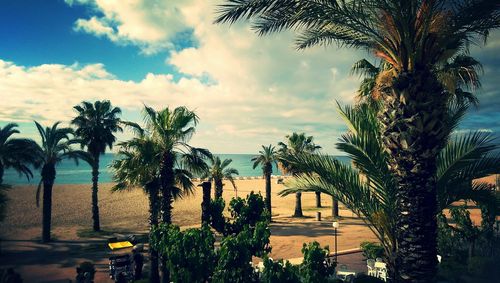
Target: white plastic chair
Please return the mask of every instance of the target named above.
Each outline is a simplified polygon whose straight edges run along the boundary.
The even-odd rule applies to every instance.
[[[371,259],[368,259],[367,262],[367,266],[368,270],[367,274],[370,276],[372,276],[376,277],[377,273],[375,267],[375,260]]]
[[[381,261],[376,261],[374,265],[376,272],[376,277],[380,278],[381,279],[386,282],[387,280],[387,267],[386,263],[380,262]]]

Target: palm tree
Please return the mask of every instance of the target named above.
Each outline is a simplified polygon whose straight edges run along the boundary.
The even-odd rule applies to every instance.
[[[276,164],[278,157],[278,153],[275,149],[275,147],[271,145],[267,146],[262,145],[262,150],[259,151],[259,155],[253,157],[251,160],[253,162],[253,169],[260,165],[261,165],[264,177],[265,177],[265,182],[266,198],[265,202],[269,215],[269,221],[272,217],[271,194],[271,175],[273,171],[273,164]]]
[[[285,137],[288,143],[279,142],[277,146],[280,146],[278,159],[283,172],[289,173],[293,175],[296,175],[300,173],[300,170],[294,166],[294,164],[287,162],[288,161],[280,156],[295,155],[306,153],[313,153],[322,147],[314,144],[312,136],[306,136],[304,132],[299,134],[294,132],[292,135],[288,135]],[[296,200],[294,213],[293,217],[303,217],[302,209],[301,204],[301,192],[298,191],[296,194]],[[316,195],[318,198],[318,193]]]
[[[467,54],[470,45],[485,40],[492,30],[500,27],[500,7],[497,1],[485,0],[424,0],[414,1],[380,0],[325,1],[320,0],[227,0],[219,6],[216,23],[233,22],[243,18],[252,21],[254,29],[262,35],[289,29],[298,31],[297,47],[301,49],[313,46],[335,44],[356,48],[364,48],[392,67],[377,77],[377,86],[380,90],[381,110],[378,115],[381,122],[381,142],[385,150],[389,152],[388,164],[391,172],[395,177],[397,192],[396,202],[398,211],[397,224],[398,259],[399,271],[397,280],[416,282],[429,282],[434,280],[437,270],[436,247],[437,223],[435,214],[437,187],[436,179],[438,153],[446,145],[447,103],[449,96],[433,70],[448,63],[456,56]]]
[[[459,104],[468,103],[477,106],[479,102],[477,98],[471,93],[465,90],[472,89],[476,89],[480,87],[479,74],[482,70],[482,65],[473,58],[467,55],[459,55],[452,58],[450,62],[436,68],[433,71],[450,98],[450,103]],[[381,89],[378,88],[377,81],[380,75],[391,68],[391,65],[383,61],[379,65],[378,67],[371,63],[365,59],[361,59],[352,66],[351,70],[351,74],[357,74],[363,78],[357,93],[358,104],[368,104],[379,112],[381,106],[379,97]]]
[[[120,191],[137,187],[142,187],[144,191],[148,196],[149,202],[149,211],[150,215],[149,219],[150,229],[158,225],[159,201],[160,183],[160,156],[157,145],[150,137],[144,136],[140,136],[119,144],[122,147],[118,154],[118,158],[112,162],[111,167],[114,173],[113,178],[117,184],[113,187],[113,191]],[[150,282],[159,282],[159,269],[158,252],[150,246]]]
[[[42,241],[47,242],[51,240],[51,224],[52,202],[52,190],[56,176],[56,167],[63,159],[73,159],[78,165],[78,160],[81,159],[90,162],[91,157],[86,152],[78,150],[73,150],[71,146],[80,142],[72,138],[74,131],[70,128],[58,128],[60,122],[57,122],[50,127],[43,128],[39,123],[34,121],[40,135],[42,143],[32,154],[35,154],[41,161],[42,168],[41,173],[41,179],[36,192],[36,202],[38,207],[41,188],[43,184],[43,194]]]
[[[346,122],[350,132],[344,134],[337,145],[338,149],[348,154],[353,162],[353,167],[343,164],[331,156],[306,154],[286,157],[289,162],[305,171],[286,185],[290,188],[281,193],[285,195],[299,191],[319,191],[337,198],[364,221],[377,237],[384,247],[392,275],[398,272],[397,251],[397,222],[398,212],[396,204],[397,192],[396,180],[390,173],[386,165],[388,153],[384,151],[378,132],[380,126],[375,110],[366,104],[354,108],[346,106],[343,110],[339,106],[339,112]],[[500,155],[493,152],[499,147],[494,144],[491,134],[480,132],[458,135],[451,139],[440,153],[438,160],[437,188],[438,204],[434,214],[439,214],[453,202],[461,199],[470,200],[486,205],[494,211],[500,211],[500,200],[492,192],[487,184],[473,180],[500,171]],[[448,132],[454,129],[465,112],[466,106],[452,111],[454,115],[453,124],[448,125]],[[367,178],[359,178],[360,174]]]
[[[121,114],[120,108],[112,106],[110,101],[106,100],[102,101],[97,101],[93,104],[89,102],[85,101],[74,107],[78,115],[71,122],[76,128],[75,134],[81,141],[82,150],[85,146],[92,157],[92,208],[93,230],[100,231],[100,225],[98,199],[98,187],[99,165],[100,155],[104,154],[107,148],[112,148],[113,144],[116,140],[115,133],[122,130],[119,124],[120,120],[117,116]]]
[[[171,217],[172,203],[174,195],[191,194],[194,187],[190,179],[193,173],[200,175],[207,171],[208,167],[204,159],[212,156],[208,150],[194,147],[188,144],[189,140],[195,132],[195,127],[198,123],[198,116],[193,112],[184,107],[178,107],[173,110],[168,108],[158,111],[145,105],[144,114],[145,127],[143,128],[133,123],[128,123],[128,125],[134,128],[137,132],[148,135],[157,145],[161,157],[160,168],[160,173],[161,193],[162,197],[161,204],[161,212],[162,222],[166,224],[171,224]],[[185,178],[182,178],[180,185],[181,193],[176,186],[176,169],[178,174],[182,174]]]
[[[202,178],[214,183],[215,191],[215,199],[219,199],[222,198],[223,188],[223,180],[225,179],[231,182],[232,185],[236,192],[237,188],[234,179],[234,175],[239,175],[239,171],[233,168],[228,167],[231,163],[233,159],[224,159],[223,161],[217,156],[213,156],[209,158],[210,164],[208,170],[202,174]]]
[[[178,107],[173,110],[168,108],[158,111],[145,105],[143,114],[145,123],[144,129],[135,123],[128,122],[127,125],[136,131],[139,136],[148,136],[155,144],[159,160],[159,176],[161,196],[160,206],[162,223],[171,224],[172,220],[172,204],[175,199],[191,194],[194,190],[194,186],[191,180],[193,174],[200,175],[209,169],[204,159],[212,156],[208,150],[194,147],[188,144],[189,140],[195,132],[195,127],[198,122],[198,116],[193,112],[184,107]],[[169,282],[169,274],[164,263],[162,266],[162,282]]]
[[[35,167],[38,165],[39,161],[34,153],[36,152],[37,144],[32,140],[28,139],[12,138],[13,134],[19,134],[18,125],[14,123],[10,123],[5,126],[0,128],[0,185],[3,184],[3,177],[6,169],[13,169],[21,175],[25,175],[29,179],[33,177],[31,166]]]

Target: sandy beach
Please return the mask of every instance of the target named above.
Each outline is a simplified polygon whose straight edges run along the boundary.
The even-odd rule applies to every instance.
[[[89,260],[96,262],[103,281],[106,277],[106,258],[109,252],[102,243],[106,236],[114,234],[146,234],[148,227],[148,204],[146,195],[140,188],[122,192],[111,192],[112,184],[100,184],[99,199],[101,226],[106,233],[101,237],[90,237],[86,235],[91,228],[91,192],[90,185],[56,185],[53,190],[52,230],[55,241],[49,244],[39,244],[41,229],[41,207],[36,207],[35,200],[36,186],[15,186],[8,193],[9,200],[8,213],[1,230],[2,246],[2,265],[14,266],[31,282],[45,282],[35,280],[34,274],[49,276],[52,280],[72,278],[75,266],[82,261]],[[296,196],[281,197],[276,194],[285,187],[273,178],[272,191],[273,222],[271,228],[272,258],[277,259],[282,258],[287,259],[300,257],[303,243],[317,241],[323,245],[329,245],[333,251],[333,229],[331,225],[331,197],[322,196],[322,208],[315,208],[315,193],[304,193],[302,202],[305,218],[292,218]],[[340,224],[338,242],[338,250],[357,249],[362,241],[376,241],[375,237],[361,219],[340,205]],[[173,217],[174,224],[184,227],[198,227],[200,220],[201,188],[197,188],[191,195],[174,202]],[[261,177],[237,181],[238,195],[244,197],[251,191],[264,193],[264,181]],[[227,203],[236,194],[229,182],[225,187],[223,196]],[[472,209],[472,218],[476,223],[480,222],[480,210]],[[323,217],[322,221],[315,221],[316,211],[321,211]],[[57,270],[57,277],[49,270]],[[359,255],[355,260],[359,262],[361,259]]]

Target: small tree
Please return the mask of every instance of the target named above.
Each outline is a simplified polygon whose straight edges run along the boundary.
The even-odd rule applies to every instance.
[[[223,212],[225,204],[223,200],[216,200],[211,202],[211,226],[219,232],[225,235],[238,234],[247,226],[252,229],[256,227],[257,223],[262,222],[268,222],[268,215],[266,210],[265,212],[265,204],[261,195],[260,194],[256,194],[252,191],[245,199],[238,197],[232,199],[229,205],[229,210],[232,219],[227,219],[223,217]]]
[[[251,160],[253,163],[253,170],[260,164],[262,168],[263,174],[265,179],[266,203],[266,207],[268,211],[269,215],[269,219],[270,221],[272,216],[271,195],[271,176],[273,168],[273,164],[276,164],[277,159],[279,154],[275,151],[275,147],[271,145],[267,146],[262,145],[262,149],[257,156],[254,156]]]
[[[254,243],[251,231],[248,228],[235,235],[230,235],[224,238],[221,243],[221,247],[219,253],[219,257],[213,278],[213,282],[233,282],[237,283],[252,282],[258,282],[258,277],[251,264],[253,253]]]
[[[327,281],[327,279],[335,273],[335,264],[330,262],[326,259],[329,253],[329,247],[321,248],[318,242],[315,241],[306,245],[304,242],[303,246],[302,251],[304,259],[300,267],[300,273],[303,283],[318,283]]]
[[[226,159],[222,160],[217,156],[211,156],[208,158],[210,162],[206,171],[202,174],[202,178],[214,183],[215,192],[214,195],[216,200],[222,198],[224,184],[223,183],[224,179],[228,180],[232,185],[236,193],[237,189],[234,179],[234,175],[239,175],[238,170],[227,166],[231,165],[232,159]]]
[[[212,233],[208,227],[204,226],[200,229],[188,229],[182,232],[178,226],[161,224],[153,230],[151,237],[154,248],[158,250],[161,255],[167,255],[165,264],[170,272],[170,279],[174,282],[207,282],[214,270],[214,263],[217,257],[214,248],[215,239]]]
[[[277,261],[274,261],[266,256],[263,261],[264,263],[264,269],[259,280],[264,283],[300,283],[299,268],[298,266],[292,265],[289,261],[284,262],[281,259]]]

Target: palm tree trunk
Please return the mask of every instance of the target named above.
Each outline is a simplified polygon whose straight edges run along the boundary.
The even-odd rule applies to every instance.
[[[214,179],[215,187],[215,199],[221,199],[223,194],[223,183],[221,179]]]
[[[158,198],[159,188],[157,182],[152,182],[154,183],[149,184],[147,189],[149,196],[149,200],[150,220],[149,218],[150,226],[150,233],[152,232],[152,228],[158,225]],[[150,270],[149,283],[159,283],[160,281],[159,270],[159,266],[158,251],[152,247],[150,242],[149,248],[150,254]]]
[[[174,167],[174,163],[173,156],[169,153],[165,153],[163,157],[160,174],[161,188],[162,192],[161,193],[161,212],[162,222],[165,224],[171,224],[172,220],[172,205],[173,199],[172,190],[175,183]],[[170,283],[169,277],[170,278],[166,263],[167,260],[166,255],[163,255],[161,259],[162,283]]]
[[[297,192],[296,195],[295,209],[293,217],[303,217],[302,209],[301,204],[301,192]]]
[[[271,221],[272,217],[271,197],[271,174],[270,172],[266,172],[265,175],[265,183],[266,197],[265,201],[266,207],[268,211],[269,215],[269,221]]]
[[[201,216],[201,220],[202,226],[206,224],[207,225],[209,224],[210,220],[210,205],[211,195],[210,197],[211,191],[211,182],[203,182],[202,185],[202,190],[203,194],[201,206],[202,215]]]
[[[384,147],[389,153],[389,167],[395,178],[397,189],[397,199],[396,204],[398,215],[396,222],[396,236],[398,248],[395,265],[397,269],[398,280],[404,282],[434,282],[437,271],[437,224],[436,217],[437,201],[436,178],[437,167],[436,162],[437,156],[445,142],[446,105],[441,86],[431,72],[418,71],[414,73],[403,73],[393,80],[392,85],[382,91],[383,110],[379,114],[379,119],[382,123],[381,138]]]
[[[321,208],[322,207],[321,204],[321,192],[315,192],[316,198],[316,206],[317,208]]]
[[[92,165],[92,212],[93,226],[93,230],[97,232],[100,231],[99,206],[98,208],[98,187],[99,165],[99,154],[97,153],[98,154],[93,154],[94,163]]]
[[[171,214],[173,198],[172,191],[175,181],[174,168],[173,159],[170,153],[164,155],[162,163],[161,174],[160,174],[162,195],[161,204],[161,212],[162,222],[165,224],[171,224],[172,216]]]
[[[42,221],[42,242],[46,243],[47,242],[51,241],[51,223],[52,201],[52,190],[56,174],[55,167],[54,165],[44,165],[42,169],[43,189],[43,198]]]
[[[339,211],[338,200],[336,200],[332,195],[332,217],[334,218],[338,218],[339,216]]]

